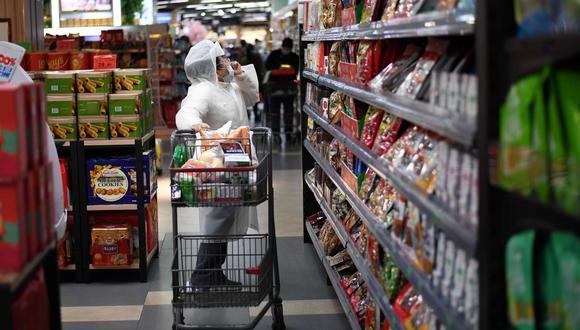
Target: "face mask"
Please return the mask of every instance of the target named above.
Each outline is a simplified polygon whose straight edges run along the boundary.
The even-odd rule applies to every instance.
[[[233,68],[229,65],[225,68],[227,69],[227,74],[223,79],[224,82],[227,83],[231,83],[233,80],[234,76],[234,72]]]

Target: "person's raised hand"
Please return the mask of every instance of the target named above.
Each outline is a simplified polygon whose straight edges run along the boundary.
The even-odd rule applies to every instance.
[[[209,130],[210,128],[210,126],[208,124],[204,123],[198,123],[200,124],[195,124],[191,127],[195,132],[199,132],[205,130]]]
[[[233,71],[234,69],[234,74],[237,76],[243,74],[244,72],[241,65],[236,61],[232,61],[231,64]]]

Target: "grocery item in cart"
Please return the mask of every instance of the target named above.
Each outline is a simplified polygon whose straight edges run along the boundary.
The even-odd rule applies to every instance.
[[[49,117],[60,117],[75,116],[76,112],[75,95],[71,94],[61,95],[47,95],[46,99],[47,115]]]
[[[108,226],[96,226],[91,229],[91,244],[92,266],[95,267],[103,267],[126,266],[130,265],[132,262],[132,240],[131,227],[127,225],[112,225]]]

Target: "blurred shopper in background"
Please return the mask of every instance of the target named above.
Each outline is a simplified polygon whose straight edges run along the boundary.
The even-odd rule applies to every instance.
[[[291,79],[287,84],[279,84],[286,90],[271,90],[268,97],[268,110],[270,114],[271,126],[274,133],[280,133],[280,115],[282,103],[284,107],[284,132],[287,134],[292,133],[293,129],[294,102],[295,94],[293,90],[289,87],[299,69],[299,56],[293,52],[293,40],[289,38],[284,38],[281,49],[275,50],[268,56],[265,67],[267,71],[284,70],[293,70],[295,74],[285,75],[286,79]],[[270,80],[273,81],[275,75],[270,75]]]

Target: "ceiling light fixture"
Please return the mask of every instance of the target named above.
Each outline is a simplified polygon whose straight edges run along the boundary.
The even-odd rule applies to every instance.
[[[230,10],[231,15],[232,14],[236,14],[237,12],[238,11],[234,8]]]
[[[223,1],[221,0],[201,0],[200,3],[203,4],[215,3],[219,3]]]
[[[221,8],[218,12],[219,17],[220,16],[223,16],[225,13]]]
[[[155,4],[160,5],[165,5],[169,3],[169,1],[159,1]]]
[[[171,0],[170,3],[173,4],[182,3],[186,3],[190,1],[191,0]]]
[[[205,12],[201,12],[201,14],[200,14],[202,17],[207,15],[206,14]]]

